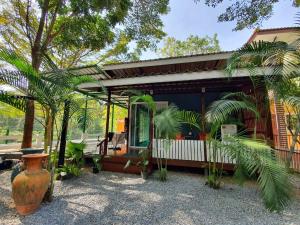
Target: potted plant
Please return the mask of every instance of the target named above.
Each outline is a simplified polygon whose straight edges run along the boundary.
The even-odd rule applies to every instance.
[[[98,174],[100,170],[101,172],[102,166],[102,157],[104,156],[100,155],[95,155],[95,157],[94,155],[92,159],[93,161],[93,168],[92,166],[93,173],[97,174],[97,172]]]
[[[138,154],[139,156],[139,161],[134,164],[139,168],[140,168],[141,177],[144,179],[146,179],[148,178],[148,174],[149,158],[149,151],[148,149],[146,150],[140,150]],[[131,165],[134,163],[130,160],[128,160],[124,168],[125,169],[126,169]]]

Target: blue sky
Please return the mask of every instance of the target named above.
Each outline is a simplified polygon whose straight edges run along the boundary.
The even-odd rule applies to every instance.
[[[176,38],[182,40],[186,39],[190,34],[199,36],[212,35],[217,32],[220,45],[222,50],[234,50],[242,46],[248,39],[251,35],[254,29],[245,29],[241,31],[232,31],[235,26],[235,22],[228,22],[218,23],[217,20],[218,15],[225,11],[227,1],[215,8],[208,7],[203,4],[204,0],[200,3],[195,4],[193,0],[170,0],[170,11],[167,15],[162,17],[164,24],[164,30],[168,35]],[[298,8],[292,7],[292,0],[281,0],[279,4],[275,4],[273,16],[268,20],[263,22],[261,28],[272,28],[290,26],[295,26],[295,15],[300,9]],[[142,59],[158,58],[157,54],[152,52],[147,52],[143,54]],[[161,42],[159,46],[161,46]]]

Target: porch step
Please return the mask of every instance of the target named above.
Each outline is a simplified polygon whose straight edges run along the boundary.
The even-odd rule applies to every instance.
[[[136,174],[140,174],[140,168],[137,167],[136,164],[138,161],[138,159],[134,158],[130,158],[119,156],[108,156],[104,158],[102,162],[102,169],[105,171],[117,172],[124,173]],[[131,160],[132,163],[128,168],[124,169],[125,166],[128,160]]]

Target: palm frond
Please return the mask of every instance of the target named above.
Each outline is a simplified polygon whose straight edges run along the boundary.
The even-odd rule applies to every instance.
[[[177,113],[179,113],[179,118],[181,119],[181,123],[184,124],[186,124],[194,127],[198,129],[199,130],[201,130],[201,125],[200,127],[201,121],[201,116],[200,114],[193,111],[187,111],[181,110]]]
[[[130,103],[133,104],[137,103],[138,102],[142,102],[146,104],[148,108],[152,110],[154,113],[156,110],[156,104],[152,96],[151,95],[142,93],[143,94],[135,95],[131,96],[130,99]],[[129,91],[133,94],[135,92]]]
[[[299,113],[300,111],[300,97],[296,96],[285,96],[284,100],[283,98],[282,101],[289,106],[291,106],[293,109],[298,111]]]
[[[0,82],[8,85],[15,88],[16,89],[20,92],[25,95],[28,95],[29,93],[28,87],[28,83],[25,77],[18,71],[12,71],[5,69],[0,69]]]
[[[222,99],[214,102],[210,105],[206,114],[206,118],[208,122],[222,124],[231,114],[241,112],[239,111],[246,110],[251,112],[256,116],[254,117],[259,118],[259,113],[255,105],[251,103],[237,100]]]
[[[0,60],[5,62],[9,64],[19,71],[24,74],[28,74],[26,73],[32,74],[36,76],[38,75],[37,72],[38,71],[35,71],[31,65],[27,60],[16,53],[15,51],[7,49],[3,47],[0,47]]]
[[[232,56],[229,60],[228,63],[226,70],[230,76],[231,75],[232,75],[234,70],[238,69],[239,68],[249,68],[265,66],[266,64],[266,60],[272,61],[268,58],[275,56],[273,55],[277,53],[280,51],[285,51],[288,49],[288,45],[284,42],[272,41],[274,42],[261,41],[257,41],[259,42],[253,42],[245,45],[241,48],[235,53]]]
[[[14,107],[15,108],[20,110],[24,112],[26,112],[26,105],[27,99],[25,97],[21,96],[15,96],[8,93],[4,91],[0,91],[0,101]]]
[[[231,92],[229,93],[225,93],[222,97],[221,99],[225,100],[226,99],[237,99],[242,100],[248,102],[254,102],[255,100],[254,96],[252,95],[248,95],[244,92]]]
[[[180,133],[181,125],[181,118],[179,115],[179,111],[177,107],[173,105],[169,105],[168,107],[161,110],[157,112],[156,113],[153,119],[154,123],[156,138],[169,139],[175,138],[176,134]]]
[[[226,137],[225,142],[221,144],[227,155],[231,158],[236,161],[237,172],[249,175],[258,175],[257,180],[264,203],[267,208],[272,211],[281,211],[287,206],[291,199],[292,193],[292,186],[287,169],[285,167],[275,155],[272,149],[263,142],[262,141],[244,138],[232,137]]]

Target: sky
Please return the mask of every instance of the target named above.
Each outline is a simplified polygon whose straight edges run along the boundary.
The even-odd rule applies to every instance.
[[[215,8],[208,7],[203,3],[196,3],[192,0],[170,0],[170,12],[162,17],[164,25],[164,31],[168,34],[166,35],[174,37],[177,39],[184,40],[190,35],[206,36],[207,35],[211,36],[215,33],[217,33],[220,45],[222,51],[235,50],[242,46],[246,42],[255,29],[245,29],[241,31],[232,31],[235,26],[235,22],[223,22],[221,23],[217,22],[218,15],[225,11],[227,0],[222,4]],[[275,4],[272,17],[268,20],[264,21],[260,28],[274,28],[290,26],[295,26],[295,17],[297,12],[300,12],[300,8],[292,7],[292,0],[282,0],[277,4]],[[142,55],[142,59],[149,59],[159,57],[156,53],[148,51]],[[162,46],[162,41],[161,43],[157,46]]]

